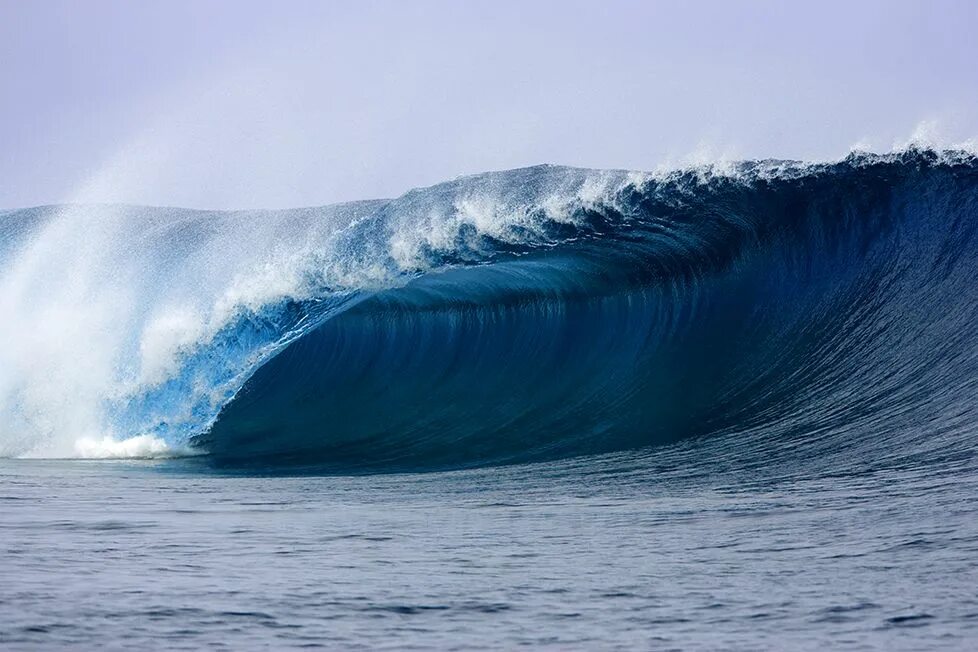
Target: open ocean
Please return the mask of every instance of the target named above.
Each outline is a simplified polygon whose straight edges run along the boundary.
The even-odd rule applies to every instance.
[[[719,472],[692,458],[719,452],[711,445],[674,451],[670,465],[660,466],[646,453],[458,472],[350,477],[221,475],[178,463],[10,461],[0,463],[0,559],[0,642],[6,649],[254,649],[258,648],[417,649],[755,649],[971,649],[978,635],[978,471],[973,462],[932,464],[918,468],[762,469],[732,465]]]

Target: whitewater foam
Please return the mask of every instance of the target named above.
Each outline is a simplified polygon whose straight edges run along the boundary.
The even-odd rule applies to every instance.
[[[132,458],[149,459],[185,456],[188,451],[174,449],[161,439],[147,435],[142,435],[121,440],[117,440],[110,437],[92,438],[82,438],[76,441],[74,449],[75,456],[84,459],[113,459]]]
[[[235,388],[225,385],[282,337],[275,315],[265,315],[267,307],[318,293],[315,276],[308,272],[332,235],[366,212],[366,205],[352,204],[315,210],[256,213],[223,213],[117,206],[66,206],[53,209],[0,260],[0,309],[6,317],[0,323],[0,456],[71,456],[79,453],[74,444],[79,433],[100,433],[87,441],[107,441],[104,450],[129,450],[131,446],[114,446],[136,435],[179,437],[179,432],[208,422],[193,403],[205,403],[212,414]],[[241,340],[214,342],[233,322],[253,320],[253,330]],[[207,363],[224,371],[186,368],[210,345]],[[167,387],[167,383],[189,371],[180,387]],[[144,396],[153,389],[156,406],[146,406]]]

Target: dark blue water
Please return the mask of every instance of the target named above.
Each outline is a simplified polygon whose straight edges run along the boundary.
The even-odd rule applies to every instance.
[[[757,161],[654,175],[545,166],[462,178],[391,199],[289,211],[226,212],[123,206],[47,207],[0,212],[0,645],[12,649],[382,648],[723,649],[973,649],[978,647],[978,402],[978,158],[971,152],[912,149],[881,155],[859,153],[833,163]]]

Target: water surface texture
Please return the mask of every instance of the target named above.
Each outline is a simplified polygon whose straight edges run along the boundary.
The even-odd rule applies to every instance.
[[[666,452],[670,464],[660,468],[647,453],[448,473],[346,477],[241,477],[103,462],[2,462],[2,582],[0,586],[0,642],[10,649],[50,649],[64,645],[137,649],[229,649],[322,647],[340,649],[509,649],[525,645],[548,649],[970,649],[978,636],[978,507],[978,471],[973,464],[944,463],[916,468],[851,469],[842,473],[779,465],[774,473],[727,459],[723,472],[695,460],[727,454],[714,445]]]

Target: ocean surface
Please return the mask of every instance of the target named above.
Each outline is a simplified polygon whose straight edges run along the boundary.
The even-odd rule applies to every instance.
[[[972,461],[905,467],[790,468],[720,459],[719,470],[700,456],[726,454],[711,444],[666,451],[667,462],[651,452],[475,470],[404,475],[285,477],[217,474],[175,462],[0,461],[0,646],[10,650],[73,649],[511,649],[527,646],[544,649],[902,650],[973,649],[978,633],[978,470]]]
[[[975,442],[978,419],[978,157],[971,151],[912,147],[884,154],[859,153],[831,162],[743,161],[646,173],[543,166],[463,177],[394,198],[292,210],[232,212],[108,205],[63,205],[0,211],[0,645],[6,649],[282,649],[302,647],[381,649],[973,649],[978,647],[978,465]]]

